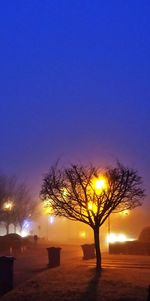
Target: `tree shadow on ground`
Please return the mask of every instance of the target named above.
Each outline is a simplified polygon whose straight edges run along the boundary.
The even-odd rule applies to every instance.
[[[81,301],[96,301],[97,299],[97,291],[99,282],[101,275],[101,271],[97,271],[93,270],[93,274],[92,278],[89,283],[86,291],[82,296],[80,300]]]
[[[39,273],[47,270],[50,269],[46,266],[47,267],[36,268],[32,268],[31,267],[30,272],[35,273]]]

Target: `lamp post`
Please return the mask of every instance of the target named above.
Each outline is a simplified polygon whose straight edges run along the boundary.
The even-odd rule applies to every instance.
[[[107,189],[108,184],[106,178],[102,176],[103,177],[98,178],[95,183],[96,191],[99,193],[101,193],[103,189],[104,190]],[[108,242],[108,254],[109,252],[109,244],[110,228],[110,216],[108,216],[108,223],[107,228],[108,226],[107,231],[108,240],[107,240]]]
[[[95,186],[97,191],[101,192],[102,190],[106,189],[108,184],[107,185],[106,178],[102,177],[100,177],[100,178],[96,180]],[[108,244],[108,254],[109,252],[109,245],[110,229],[110,214],[108,217],[107,231],[107,235],[108,239],[107,238]]]
[[[107,234],[108,240],[107,238],[108,246],[108,254],[109,252],[109,248],[110,244],[109,246],[110,242],[109,240],[110,236],[110,214],[108,217],[108,230],[107,228],[108,232]]]
[[[53,223],[52,218],[52,213],[53,211],[51,206],[50,205],[50,201],[48,198],[47,200],[44,200],[43,206],[45,216],[46,214],[47,220],[46,226],[47,228],[47,241],[49,237],[49,223],[53,224],[51,223]],[[50,218],[50,222],[49,220]]]
[[[47,215],[47,241],[49,237],[49,215]]]

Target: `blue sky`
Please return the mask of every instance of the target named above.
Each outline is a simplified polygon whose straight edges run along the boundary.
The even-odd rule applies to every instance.
[[[149,19],[150,11],[150,1],[88,1],[21,0],[5,0],[0,5],[0,97],[0,133],[1,141],[0,145],[1,171],[10,174],[15,174],[32,185],[36,191],[40,191],[40,183],[42,175],[46,172],[51,164],[61,157],[64,162],[92,162],[99,165],[110,165],[117,159],[126,165],[136,168],[143,177],[145,187],[149,196],[150,170],[150,117],[150,23]]]

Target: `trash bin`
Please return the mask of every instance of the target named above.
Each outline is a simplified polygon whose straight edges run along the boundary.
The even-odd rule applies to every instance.
[[[48,261],[49,259],[48,267],[53,268],[51,267],[56,267],[60,265],[60,254],[61,248],[52,247],[48,247],[50,248],[47,248],[48,254]]]
[[[147,301],[150,301],[150,284],[148,287],[148,296]]]
[[[81,245],[81,246],[83,253],[83,259],[86,260],[95,258],[95,245],[93,244],[83,244],[85,245]]]
[[[6,293],[12,289],[13,289],[13,265],[15,258],[11,256],[0,256],[0,295],[2,295]]]

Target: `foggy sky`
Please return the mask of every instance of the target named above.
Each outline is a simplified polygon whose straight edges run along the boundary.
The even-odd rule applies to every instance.
[[[0,4],[0,39],[1,43],[0,52],[0,157],[1,161],[0,169],[7,174],[15,174],[20,178],[28,182],[35,191],[39,193],[42,175],[48,170],[50,165],[60,157],[63,162],[91,162],[103,166],[113,164],[117,159],[126,165],[136,168],[142,176],[148,196],[150,192],[149,186],[150,180],[150,76],[150,2],[137,0],[129,1],[87,1],[21,0],[5,0]]]

